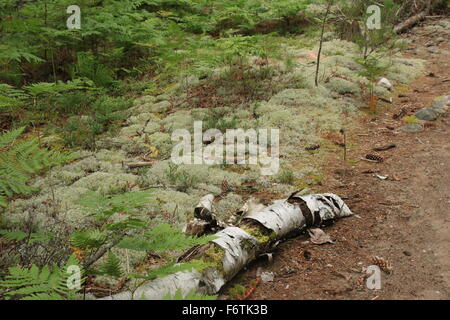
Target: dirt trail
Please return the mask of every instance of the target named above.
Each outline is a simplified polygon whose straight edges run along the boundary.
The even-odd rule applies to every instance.
[[[406,133],[398,130],[404,123],[399,119],[394,121],[393,116],[403,109],[410,115],[421,108],[430,106],[436,98],[450,93],[450,58],[443,51],[450,51],[449,35],[436,35],[420,26],[412,30],[406,37],[414,40],[406,56],[427,60],[427,74],[413,82],[408,91],[397,95],[393,104],[383,109],[378,115],[366,117],[347,131],[352,144],[348,159],[359,159],[369,153],[374,153],[383,157],[384,161],[379,164],[361,161],[354,165],[344,165],[341,154],[331,154],[324,166],[327,173],[327,180],[323,182],[323,192],[334,192],[344,197],[356,216],[342,220],[325,230],[336,242],[321,246],[311,244],[306,236],[290,240],[277,247],[272,265],[259,260],[246,271],[239,275],[237,281],[255,280],[257,267],[275,274],[274,281],[259,284],[250,299],[450,299],[450,118],[440,118],[420,133]],[[373,264],[372,256],[381,256],[393,265],[392,273],[382,273],[382,290],[370,290],[366,288],[364,268]],[[438,53],[429,53],[429,41],[433,41],[439,36],[446,38],[436,46]],[[372,148],[395,143],[396,148],[376,153]],[[382,180],[374,176],[373,172],[390,177],[386,180]]]

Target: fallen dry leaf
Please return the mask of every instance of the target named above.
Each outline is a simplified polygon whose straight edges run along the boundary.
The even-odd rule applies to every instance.
[[[317,244],[319,245],[327,243],[334,243],[334,242],[330,237],[329,235],[319,228],[314,228],[316,229],[309,229],[308,232],[310,236],[310,240],[313,244]]]

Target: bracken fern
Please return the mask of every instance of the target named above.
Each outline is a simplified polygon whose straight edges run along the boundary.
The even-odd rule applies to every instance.
[[[75,256],[71,255],[63,268],[54,265],[52,268],[45,266],[41,269],[35,265],[30,268],[9,267],[9,273],[4,280],[0,280],[0,288],[5,288],[3,293],[0,293],[7,299],[34,300],[74,300],[78,298],[77,289],[70,289],[68,284],[71,275],[68,271],[69,266],[78,266],[78,262]]]
[[[33,139],[21,141],[17,140],[26,128],[23,127],[10,131],[0,135],[0,206],[7,206],[7,198],[15,194],[30,194],[36,189],[27,185],[32,175],[44,169],[64,163],[70,159],[71,155],[67,153],[62,153],[41,148],[40,147],[37,139]]]

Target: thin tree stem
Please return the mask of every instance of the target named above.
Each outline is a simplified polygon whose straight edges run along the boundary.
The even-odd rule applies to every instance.
[[[330,1],[328,4],[326,13],[322,23],[322,27],[321,34],[319,49],[317,57],[316,69],[315,80],[315,85],[318,86],[319,84],[318,80],[319,76],[320,62],[321,58],[321,54],[323,45],[323,41],[326,23],[328,19],[328,16],[331,10],[331,8],[333,1]]]

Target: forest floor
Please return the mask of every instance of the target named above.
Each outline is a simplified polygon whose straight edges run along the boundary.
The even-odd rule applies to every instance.
[[[306,235],[288,241],[279,245],[274,253],[272,263],[260,259],[236,277],[235,281],[247,285],[256,278],[258,269],[274,273],[274,281],[258,283],[249,299],[450,299],[450,181],[450,118],[442,118],[425,125],[424,131],[417,133],[400,132],[401,118],[395,119],[402,110],[404,115],[412,115],[421,108],[430,106],[436,98],[449,94],[450,80],[450,62],[445,52],[450,50],[449,38],[436,45],[436,35],[425,28],[429,23],[424,23],[403,36],[413,41],[405,56],[427,60],[427,74],[417,79],[405,90],[394,97],[393,104],[380,107],[378,114],[362,117],[347,128],[347,135],[352,145],[348,152],[348,159],[360,159],[369,154],[377,154],[385,160],[381,163],[373,163],[362,160],[353,165],[343,163],[341,153],[332,153],[322,165],[327,174],[321,192],[333,192],[344,197],[355,215],[323,230],[336,242],[332,244],[313,245]],[[381,290],[369,290],[366,285],[366,268],[373,264],[373,256],[382,257],[393,265],[390,273],[382,272]],[[396,148],[376,153],[371,149],[395,143]],[[376,174],[389,177],[383,181]],[[439,50],[430,49],[431,44]]]

